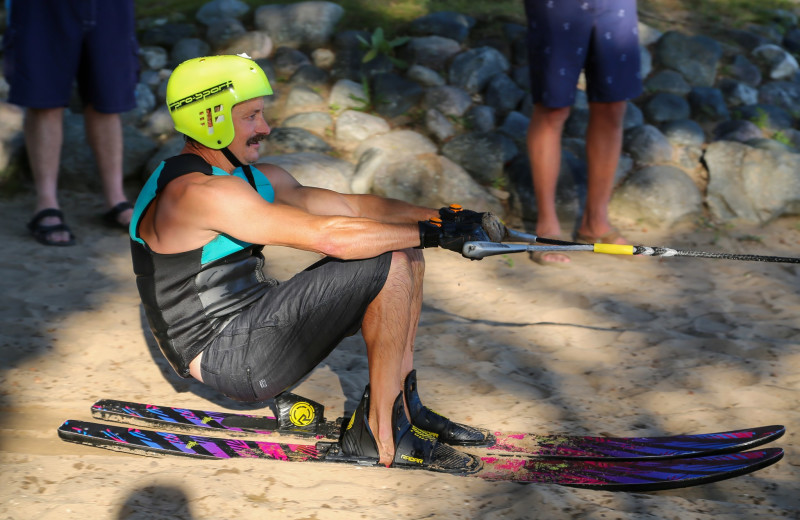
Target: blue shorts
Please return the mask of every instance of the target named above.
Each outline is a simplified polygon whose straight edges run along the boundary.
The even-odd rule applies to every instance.
[[[636,0],[526,0],[525,5],[528,22],[528,44],[532,94],[534,102],[554,109],[574,105],[576,88],[581,70],[585,70],[588,98],[590,102],[615,102],[633,98],[642,93]]]
[[[136,108],[135,89],[139,74],[138,47],[135,34],[134,4],[132,0],[10,0],[9,5],[9,25],[3,39],[5,76],[10,85],[9,103],[32,108],[56,108],[69,106],[74,79],[78,84],[78,91],[84,104],[91,104],[97,111],[105,113],[120,113]]]

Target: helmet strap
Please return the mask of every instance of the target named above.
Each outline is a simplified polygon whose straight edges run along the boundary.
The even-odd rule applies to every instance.
[[[245,167],[238,158],[232,153],[228,147],[226,147],[221,149],[223,154],[235,168]]]

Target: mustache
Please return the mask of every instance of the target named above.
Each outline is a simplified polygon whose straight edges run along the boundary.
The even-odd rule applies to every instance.
[[[247,140],[247,145],[257,144],[261,141],[265,140],[268,138],[268,134],[259,134],[254,136]]]

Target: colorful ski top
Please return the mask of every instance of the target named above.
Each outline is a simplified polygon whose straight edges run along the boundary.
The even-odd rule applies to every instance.
[[[482,447],[458,447],[462,450],[482,455],[503,457],[514,456],[533,458],[628,460],[669,458],[728,453],[754,448],[773,441],[784,434],[785,427],[776,425],[713,433],[652,437],[614,437],[549,435],[489,430],[490,443]],[[276,416],[263,416],[238,413],[204,411],[107,399],[98,400],[92,407],[93,416],[101,419],[146,427],[163,428],[185,432],[210,432],[232,436],[247,434],[271,436],[309,437],[334,440],[338,439],[342,419],[327,422],[323,416],[324,407],[320,404],[293,394],[283,394],[276,399]]]
[[[710,456],[667,459],[610,460],[540,459],[509,457],[481,456],[475,470],[454,475],[479,478],[489,481],[509,481],[521,483],[546,483],[593,489],[616,491],[649,491],[680,488],[723,480],[752,472],[770,466],[782,458],[784,452],[779,447],[759,450]],[[344,455],[335,442],[320,441],[314,444],[296,444],[221,438],[107,425],[83,421],[67,420],[58,430],[59,436],[66,441],[142,455],[174,455],[219,460],[242,459],[261,459],[300,462],[332,463],[375,466],[375,461]]]

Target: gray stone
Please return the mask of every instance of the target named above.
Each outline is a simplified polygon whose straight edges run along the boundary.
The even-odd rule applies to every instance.
[[[761,83],[762,77],[759,68],[742,55],[735,55],[727,70],[731,78],[738,80],[752,87],[756,87]]]
[[[718,121],[726,119],[729,117],[728,109],[721,91],[719,89],[711,87],[695,87],[689,95],[688,100],[692,110],[693,118],[700,121]]]
[[[153,46],[141,46],[139,52],[139,56],[142,62],[151,70],[158,70],[165,67],[168,62],[168,53],[163,47]]]
[[[794,119],[792,115],[778,106],[760,103],[759,104],[736,107],[731,111],[731,116],[735,119],[745,119],[753,122],[765,131],[769,133],[773,133],[780,130],[793,127]]]
[[[431,108],[425,111],[425,125],[428,131],[440,142],[446,141],[456,134],[456,129],[452,122],[443,114],[439,111]]]
[[[248,4],[240,0],[213,0],[202,5],[198,10],[196,14],[196,19],[200,22],[207,26],[222,18],[240,18],[249,12],[250,8]]]
[[[650,164],[667,163],[671,160],[672,154],[672,146],[664,135],[655,127],[651,125],[644,125],[642,126],[633,128],[625,132],[623,142],[623,149],[635,160],[639,163]]]
[[[159,46],[168,49],[172,48],[179,40],[186,38],[193,38],[198,36],[198,29],[196,25],[192,23],[165,23],[147,28],[140,33],[139,41],[142,46]]]
[[[774,81],[762,85],[758,90],[758,102],[769,105],[773,105],[786,111],[790,114],[796,117],[800,114],[800,84],[795,82],[785,81]]]
[[[704,156],[704,160],[708,167],[709,177],[706,200],[713,216],[724,221],[740,220],[752,223],[765,223],[785,214],[789,214],[796,210],[800,192],[800,155],[783,153],[758,149],[739,143],[721,141],[710,144]]]
[[[468,36],[471,29],[475,24],[475,19],[463,14],[451,12],[436,12],[413,20],[410,25],[411,31],[415,34],[440,36],[452,39],[460,43],[464,42]]]
[[[245,54],[255,60],[270,57],[273,51],[273,43],[268,34],[262,31],[250,31],[241,35],[231,38],[224,46],[217,50],[217,54]]]
[[[328,102],[332,110],[336,112],[346,110],[352,108],[360,108],[364,106],[367,101],[366,98],[369,95],[364,92],[364,88],[362,84],[346,79],[339,79],[333,86],[330,93]]]
[[[691,91],[691,87],[679,72],[668,69],[664,69],[647,78],[644,83],[644,88],[646,92],[655,93],[667,93],[679,96],[686,96]]]
[[[351,193],[350,184],[355,167],[349,162],[320,153],[305,151],[307,152],[289,153],[264,157],[259,161],[278,166],[286,170],[302,185],[326,189],[346,194]]]
[[[281,126],[286,127],[291,127],[302,128],[317,135],[324,136],[327,132],[332,131],[334,123],[333,118],[326,112],[315,111],[295,114],[285,119]]]
[[[673,147],[701,147],[705,142],[705,134],[702,127],[695,121],[687,119],[681,120],[674,120],[663,123],[659,128],[664,135]]]
[[[282,127],[280,128],[273,128],[267,140],[261,142],[260,156],[271,155],[269,156],[301,152],[307,152],[328,153],[332,148],[326,142],[319,137],[304,129],[291,127],[289,128]]]
[[[329,49],[319,48],[314,50],[311,54],[311,58],[314,65],[324,70],[330,70],[333,66],[335,62],[336,56],[334,52]]]
[[[439,36],[412,37],[407,44],[403,47],[400,53],[400,57],[410,64],[423,66],[438,71],[444,71],[450,59],[461,51],[461,46],[457,41]]]
[[[510,66],[508,60],[498,51],[490,47],[481,47],[460,53],[453,60],[449,72],[449,84],[461,88],[472,94],[482,92],[494,74],[509,72]]]
[[[715,78],[717,67],[722,55],[722,49],[719,43],[708,37],[700,35],[690,36],[674,31],[667,31],[659,40],[656,46],[657,59],[663,66],[679,71],[692,86],[713,86]]]
[[[354,145],[373,136],[389,132],[391,128],[387,122],[382,118],[369,114],[353,110],[349,110],[340,114],[337,119],[335,125],[335,135],[337,140],[344,143],[351,143]]]
[[[613,215],[635,221],[644,221],[662,228],[668,228],[680,222],[699,216],[702,211],[702,197],[697,187],[688,175],[674,166],[664,165],[660,166],[649,166],[633,172],[615,192],[609,207],[609,212]]]
[[[301,66],[310,65],[311,61],[306,54],[296,49],[287,46],[283,46],[276,49],[275,54],[271,60],[277,74],[281,77],[290,78]]]
[[[441,153],[461,166],[466,170],[481,184],[490,185],[503,175],[503,166],[517,155],[518,149],[511,139],[498,132],[481,133],[477,132],[469,132],[455,137],[442,146]]]
[[[254,22],[257,28],[265,31],[270,35],[277,46],[287,46],[297,48],[315,48],[327,46],[333,34],[335,26],[344,14],[344,8],[335,3],[320,1],[308,1],[291,4],[277,5],[265,5],[255,9]]]
[[[303,108],[318,107],[324,105],[324,100],[322,96],[306,85],[296,85],[290,90],[286,100],[286,108]]]
[[[218,49],[222,48],[229,42],[235,38],[245,34],[247,30],[240,20],[233,18],[221,18],[212,21],[208,26],[206,33],[206,38],[213,49]]]
[[[424,108],[428,109],[432,108],[437,110],[446,115],[458,117],[462,117],[472,105],[472,98],[467,92],[460,88],[451,86],[442,86],[427,89],[424,94],[423,103]]]
[[[513,82],[510,77],[505,74],[497,74],[490,79],[484,95],[484,102],[495,109],[498,115],[502,117],[509,113],[517,108],[524,95],[524,91]]]
[[[408,70],[406,74],[407,77],[425,87],[429,87],[442,86],[446,84],[445,79],[440,74],[433,70],[420,65],[412,65]]]
[[[319,88],[326,87],[329,81],[329,74],[324,70],[313,65],[309,64],[300,67],[293,73],[288,82],[289,85],[305,85]]]
[[[203,40],[196,38],[185,38],[178,41],[173,47],[170,53],[170,64],[173,68],[185,61],[190,59],[209,55],[211,50],[210,45]]]
[[[776,80],[787,79],[793,77],[800,69],[797,60],[788,52],[777,45],[767,44],[758,47],[753,50],[752,54],[759,64],[767,68],[769,77]]]
[[[144,124],[142,129],[148,136],[156,138],[171,135],[175,133],[174,124],[167,107],[162,105],[142,118]]]
[[[723,78],[718,81],[718,86],[722,93],[726,104],[730,107],[755,104],[758,103],[758,90],[755,88],[743,82],[728,78]]]
[[[664,92],[660,92],[651,97],[644,105],[643,112],[646,120],[654,124],[659,124],[668,121],[685,119],[689,118],[691,112],[690,105],[684,97],[675,94]]]
[[[401,129],[391,131],[385,134],[374,136],[361,142],[354,153],[354,157],[358,160],[368,149],[375,148],[381,150],[387,153],[391,161],[401,161],[420,154],[434,154],[438,151],[436,144],[428,138],[416,132],[408,130]]]
[[[735,141],[744,143],[751,140],[764,137],[762,130],[751,121],[743,120],[730,120],[719,123],[713,130],[713,141]]]
[[[424,92],[420,85],[399,75],[388,73],[375,75],[373,82],[373,104],[377,113],[389,118],[393,118],[405,114],[417,105],[422,99]]]
[[[469,130],[481,132],[488,132],[494,129],[496,125],[496,115],[494,109],[485,105],[475,105],[468,110],[465,115],[466,126]]]

